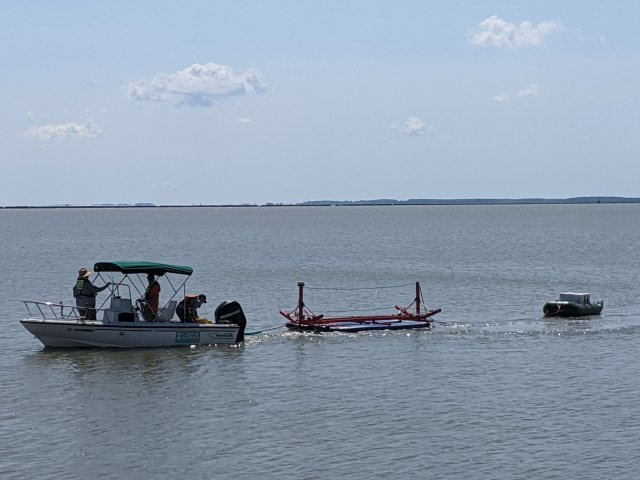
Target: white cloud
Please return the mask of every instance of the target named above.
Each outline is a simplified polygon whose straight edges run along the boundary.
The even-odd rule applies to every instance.
[[[140,79],[129,83],[124,89],[129,98],[140,101],[174,102],[179,105],[202,106],[210,106],[220,101],[233,96],[256,94],[263,92],[266,87],[260,71],[255,69],[251,69],[237,76],[229,66],[207,63],[205,64],[195,64],[185,69],[170,74],[162,73],[147,79]]]
[[[539,91],[539,86],[535,83],[530,83],[515,94],[504,93],[491,97],[491,100],[496,103],[506,103],[511,101],[515,97],[529,97],[533,96],[538,95]]]
[[[519,97],[525,97],[534,96],[538,94],[539,92],[539,87],[536,83],[531,83],[517,93]]]
[[[104,132],[97,126],[93,120],[88,120],[83,124],[79,124],[74,122],[70,122],[61,124],[48,124],[36,127],[33,127],[25,132],[25,137],[43,141],[49,141],[59,139],[74,139],[93,138],[100,135]]]
[[[561,22],[548,20],[535,24],[529,21],[525,21],[517,25],[508,22],[494,15],[484,20],[471,32],[465,35],[469,42],[475,45],[483,47],[504,47],[515,49],[525,46],[537,46],[541,44],[544,38],[554,33],[565,31]]]
[[[25,114],[25,117],[30,120],[34,120],[36,117],[35,113],[30,111]]]
[[[249,124],[253,123],[253,118],[247,117],[238,117],[234,119],[229,117],[218,117],[217,120],[219,123],[228,124],[236,123],[239,124]]]
[[[442,134],[435,126],[429,125],[420,117],[408,117],[400,128],[397,122],[393,122],[387,129],[390,131],[397,131],[410,136],[421,136],[425,135],[434,136],[441,140],[446,141],[450,139],[447,135]]]
[[[509,94],[503,93],[502,93],[491,98],[491,100],[497,103],[506,103],[510,101],[511,97]]]
[[[162,181],[164,182],[156,182],[152,184],[152,187],[155,188],[159,189],[174,188],[176,187],[176,184],[172,182]]]
[[[427,133],[428,129],[426,124],[421,118],[417,117],[409,117],[405,122],[403,129],[403,132],[409,135],[423,135]]]

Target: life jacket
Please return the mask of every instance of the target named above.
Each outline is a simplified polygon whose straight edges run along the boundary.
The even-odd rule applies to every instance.
[[[93,296],[89,293],[84,291],[87,280],[86,278],[78,278],[77,281],[76,285],[74,289],[74,297],[84,296],[87,297]]]

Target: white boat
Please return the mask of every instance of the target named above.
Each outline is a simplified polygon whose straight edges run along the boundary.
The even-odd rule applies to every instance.
[[[186,282],[193,272],[191,267],[139,261],[97,262],[93,267],[97,275],[95,281],[102,279],[113,283],[109,287],[109,294],[100,307],[95,309],[95,320],[85,318],[85,309],[61,303],[24,301],[29,315],[20,321],[24,327],[47,347],[64,347],[68,348],[87,347],[128,348],[226,344],[243,342],[246,319],[237,301],[224,301],[216,308],[213,320],[198,318],[197,322],[183,322],[175,318],[178,301],[186,297]],[[144,319],[144,293],[146,289],[142,276],[149,274],[167,279],[162,283],[170,286],[173,293],[151,322]],[[178,276],[183,282],[172,280],[170,276]]]

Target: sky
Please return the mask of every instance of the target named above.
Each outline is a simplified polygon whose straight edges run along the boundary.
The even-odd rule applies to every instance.
[[[310,200],[501,198],[565,198],[577,196],[640,196],[640,2],[583,0],[497,1],[276,0],[112,1],[107,2],[0,0],[0,43],[2,112],[0,116],[0,202],[1,206],[150,202],[158,205],[295,203]]]

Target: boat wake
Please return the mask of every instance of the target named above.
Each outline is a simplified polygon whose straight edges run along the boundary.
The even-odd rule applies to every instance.
[[[458,322],[454,320],[433,322],[432,328],[407,331],[394,331],[390,330],[378,331],[345,332],[331,331],[302,331],[288,330],[284,324],[264,328],[245,333],[246,342],[251,343],[270,340],[307,337],[312,338],[359,337],[426,335],[433,337],[445,335],[476,335],[553,336],[600,335],[615,334],[633,334],[640,333],[640,315],[626,314],[615,315],[569,318],[525,317],[513,318],[496,321],[489,320],[472,322],[468,321],[462,321]]]

